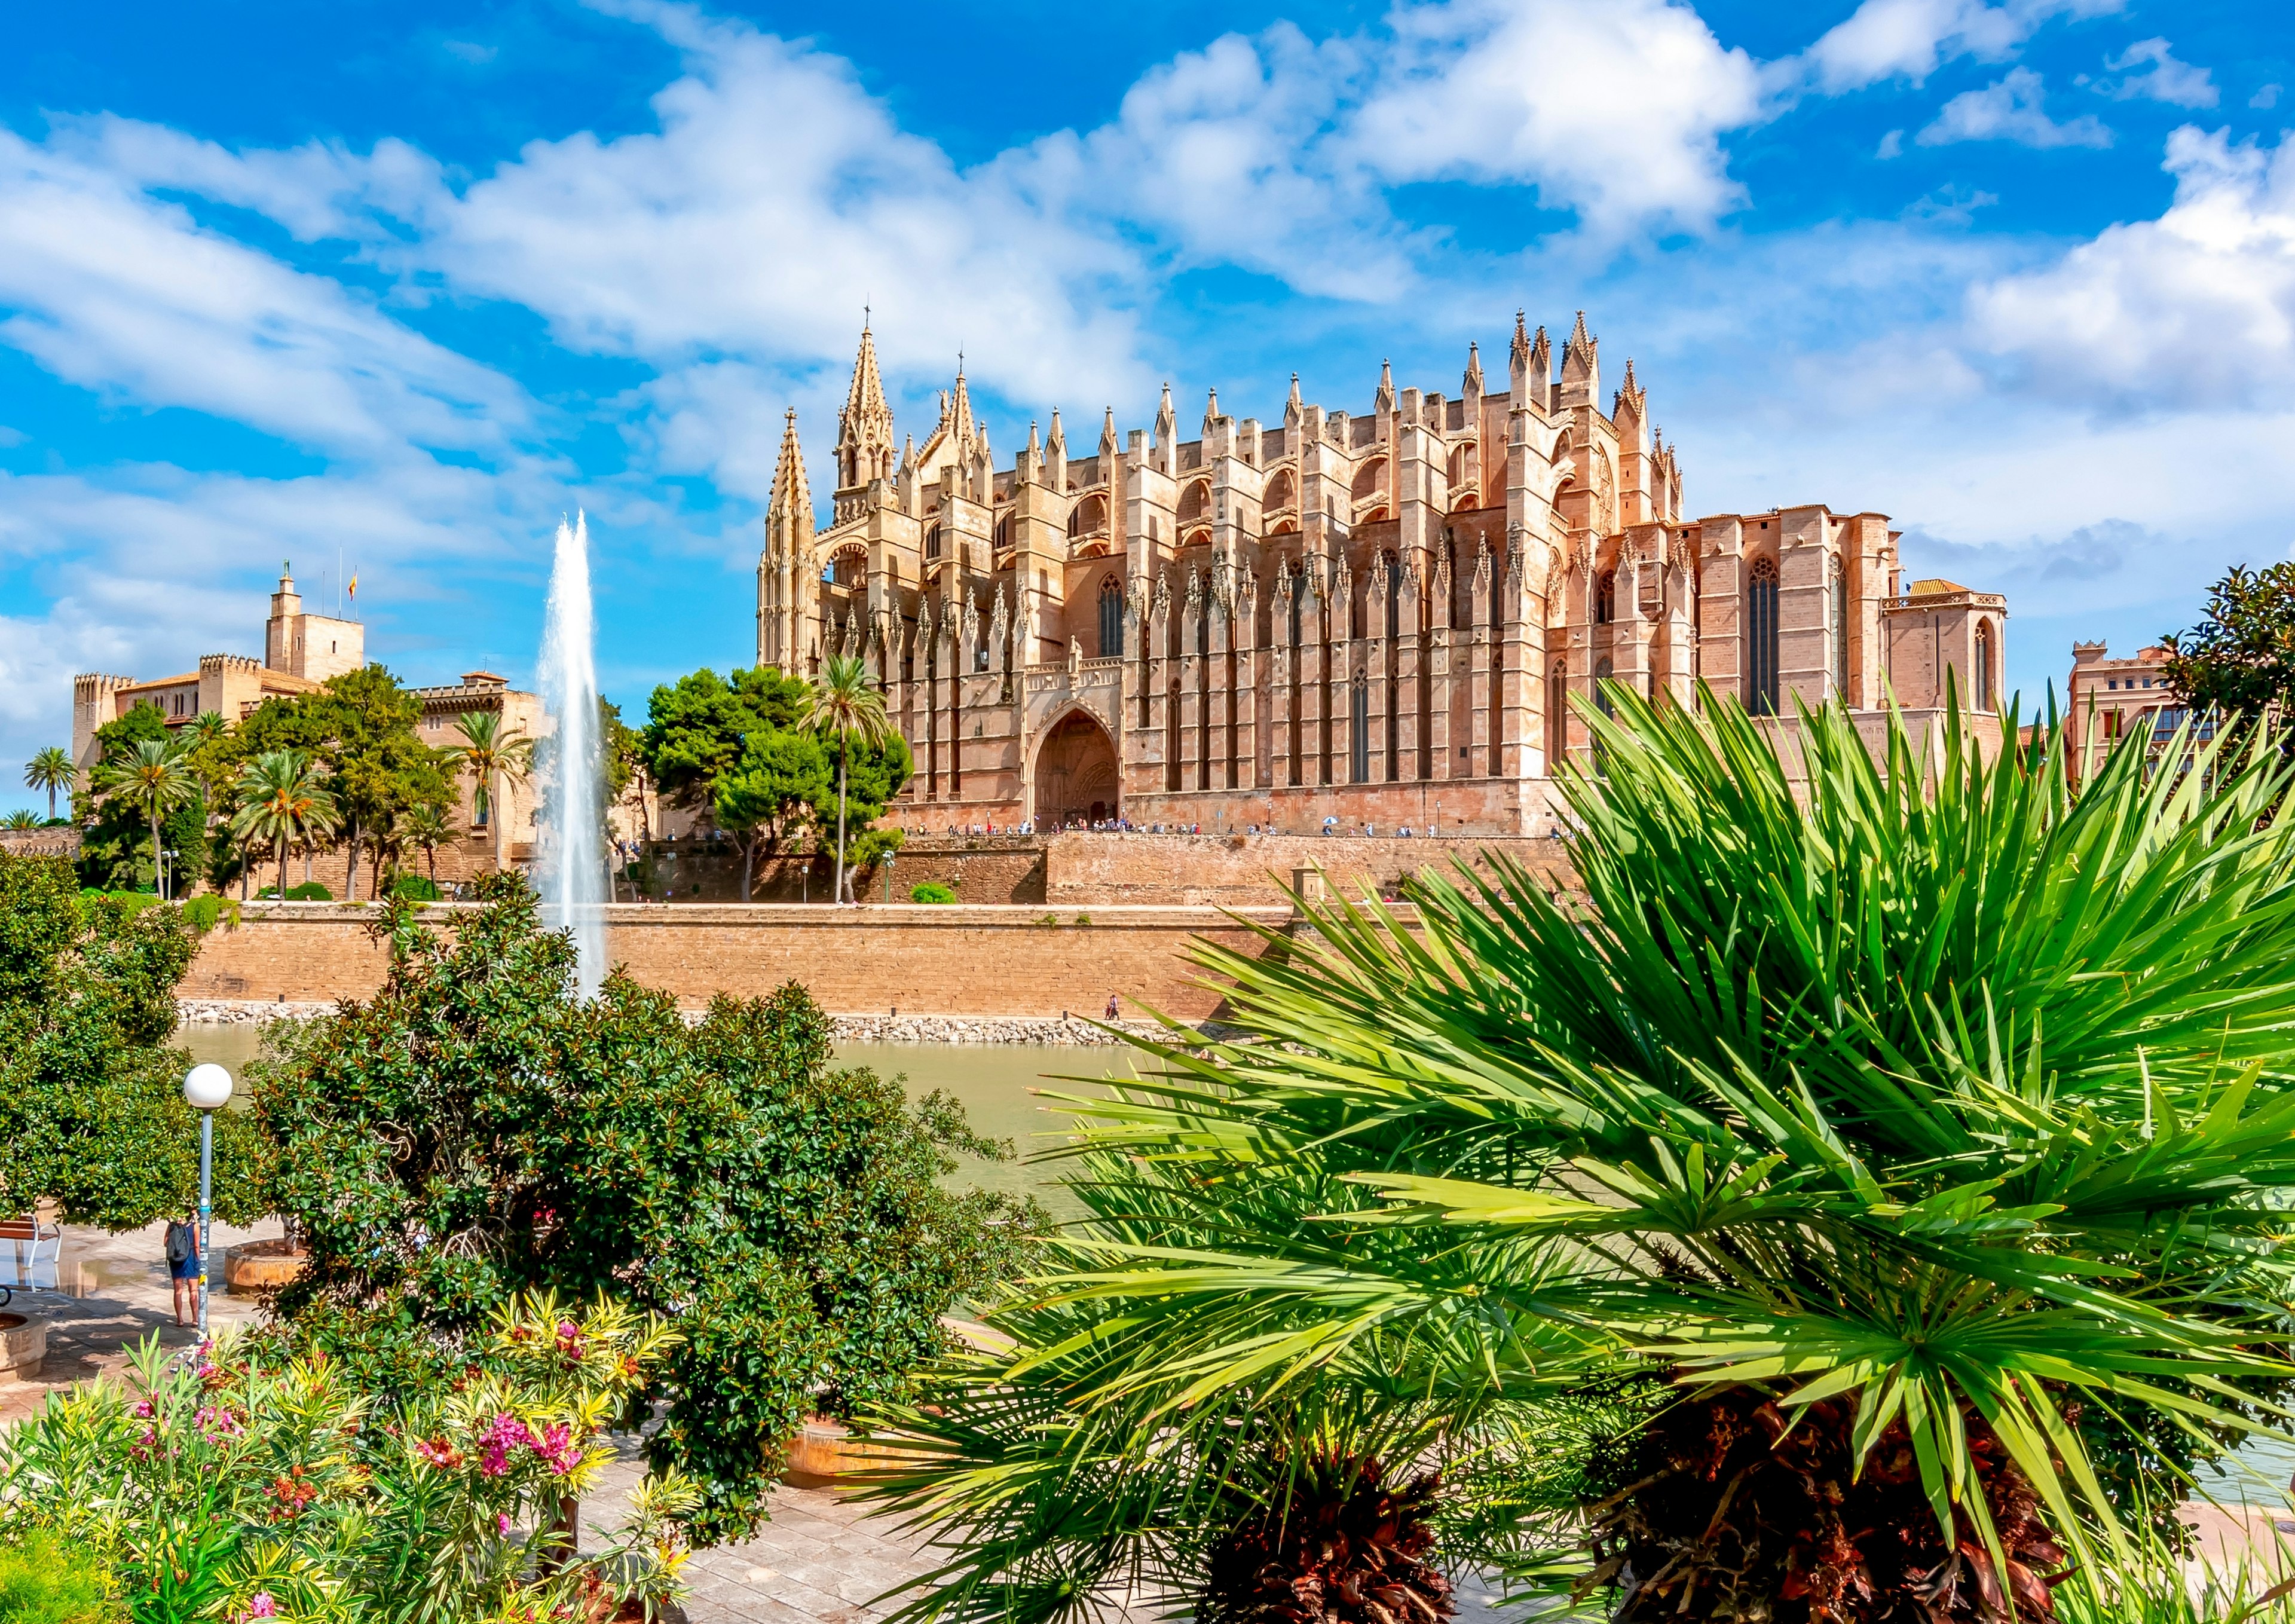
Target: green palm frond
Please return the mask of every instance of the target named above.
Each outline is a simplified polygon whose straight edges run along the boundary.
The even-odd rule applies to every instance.
[[[2088,764],[2075,795],[2060,726],[2043,726],[2030,748],[1987,749],[1955,705],[1920,739],[1892,717],[1878,758],[1837,708],[1763,721],[1710,695],[1695,714],[1619,691],[1584,715],[1601,767],[1561,778],[1580,896],[1556,895],[1505,856],[1416,883],[1407,915],[1370,902],[1298,904],[1311,933],[1262,928],[1257,951],[1197,947],[1240,1038],[1209,1043],[1183,1028],[1143,1045],[1163,1069],[1107,1099],[1076,1099],[1075,1189],[1092,1216],[1062,1248],[1065,1265],[992,1316],[1019,1351],[951,1377],[943,1399],[986,1406],[963,1437],[920,1413],[901,1422],[943,1452],[895,1490],[896,1502],[951,1529],[999,1528],[1000,1562],[1110,1573],[1150,1547],[1175,1572],[1196,1546],[1171,1517],[1213,1515],[1185,1483],[1333,1406],[1431,1457],[1524,1427],[1609,1383],[1643,1383],[1602,1413],[1626,1432],[1652,1411],[1649,1383],[1687,1395],[1754,1388],[1793,1426],[1845,1404],[1852,1461],[1903,1438],[1947,1553],[1972,1538],[2004,1563],[1975,1433],[1996,1439],[2076,1555],[2128,1551],[2073,1416],[2142,1406],[2188,1429],[2227,1427],[2295,1373],[2283,1351],[2295,1314],[2285,1232],[2295,1196],[2295,823],[2279,816],[2291,773],[2266,729],[2176,739],[2158,772],[2133,743]],[[1108,1487],[1111,1503],[1067,1502],[1090,1538],[1023,1516],[1009,1498],[1046,1481]],[[986,1569],[960,1557],[911,1608],[968,1615]],[[1070,1604],[1034,1589],[999,1601],[1049,1618]],[[1807,778],[1790,779],[1771,737],[1790,725]],[[1158,1483],[1153,1518],[1127,1508],[1133,1481]]]

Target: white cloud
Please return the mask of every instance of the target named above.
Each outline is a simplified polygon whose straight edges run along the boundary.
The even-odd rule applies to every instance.
[[[1452,0],[1452,4],[1398,7],[1389,18],[1399,49],[1348,132],[1358,160],[1389,182],[1445,178],[1535,186],[1548,205],[1572,209],[1600,237],[1652,226],[1702,231],[1744,200],[1742,189],[1728,175],[1719,135],[1763,119],[1757,64],[1741,49],[1725,49],[1690,6],[1650,0],[1591,5],[1580,0]]]
[[[443,50],[466,63],[482,66],[492,62],[499,53],[500,46],[461,40],[447,40],[443,42]]]
[[[1964,92],[1948,101],[1934,121],[1921,130],[1915,140],[1923,146],[1971,141],[2004,140],[2035,148],[2103,147],[2111,143],[2111,132],[2092,115],[2083,115],[2060,123],[2051,119],[2045,110],[2046,92],[2040,74],[2020,67],[1985,89]]]
[[[1826,94],[1840,94],[1897,78],[1921,84],[1944,62],[1964,56],[1989,62],[2009,59],[2042,25],[2057,17],[2078,19],[2119,11],[2125,0],[1865,0],[1851,16],[1825,33],[1801,55],[1779,65],[1786,75],[1804,75]]]
[[[2295,149],[2283,139],[2273,149],[2185,126],[2169,135],[2165,167],[2177,178],[2175,201],[2159,219],[2114,224],[2048,268],[1978,285],[1970,295],[1969,318],[1973,342],[2031,389],[2127,409],[2285,401],[2295,370]]]
[[[1884,134],[1876,148],[1874,155],[1877,159],[1885,161],[1900,156],[1902,152],[1905,132],[1902,128],[1892,128]]]
[[[62,378],[109,398],[150,407],[183,406],[247,423],[302,446],[375,454],[406,444],[496,449],[505,430],[531,416],[524,392],[501,374],[422,338],[331,278],[299,272],[195,222],[182,206],[149,197],[135,180],[57,147],[35,145],[0,129],[0,337]]]
[[[2116,57],[2106,59],[2106,69],[2125,75],[2117,83],[2098,86],[2117,100],[2146,99],[2187,108],[2214,107],[2220,96],[2208,69],[2176,60],[2168,39],[2160,37],[2136,42]],[[2139,64],[2150,64],[2143,72],[2128,72]]]
[[[2263,86],[2250,98],[2248,105],[2251,108],[2260,110],[2268,110],[2275,106],[2284,86],[2275,82]]]

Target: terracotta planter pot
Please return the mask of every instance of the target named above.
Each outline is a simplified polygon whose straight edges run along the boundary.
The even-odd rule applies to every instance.
[[[30,1380],[38,1376],[44,1362],[47,1334],[47,1321],[14,1312],[0,1312],[0,1383]]]
[[[904,1464],[898,1453],[854,1437],[843,1424],[817,1415],[807,1421],[790,1444],[782,1479],[792,1486],[805,1488],[848,1488],[864,1484],[884,1472]]]
[[[225,1288],[233,1296],[259,1296],[278,1290],[296,1278],[307,1268],[308,1254],[291,1250],[289,1242],[280,1239],[250,1242],[225,1248],[222,1259]]]

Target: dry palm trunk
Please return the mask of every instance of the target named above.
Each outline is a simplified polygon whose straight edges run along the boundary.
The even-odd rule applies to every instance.
[[[1434,1541],[1430,1522],[1440,1482],[1432,1473],[1389,1487],[1380,1461],[1324,1459],[1308,1462],[1294,1481],[1211,1550],[1198,1624],[1434,1624],[1455,1614],[1447,1579],[1430,1561]]]
[[[2050,1624],[2056,1619],[2050,1587],[2070,1574],[2065,1553],[2045,1522],[2035,1493],[1978,1415],[1964,1414],[1969,1447],[2007,1563],[2001,1572],[1964,1517],[1948,1546],[1922,1485],[1911,1443],[1900,1424],[1889,1429],[1858,1473],[1850,1446],[1854,1405],[1839,1399],[1810,1406],[1793,1424],[1766,1391],[1739,1387],[1670,1408],[1641,1435],[1630,1487],[1597,1508],[1597,1579],[1619,1586],[1617,1624],[1680,1619],[1774,1624]]]

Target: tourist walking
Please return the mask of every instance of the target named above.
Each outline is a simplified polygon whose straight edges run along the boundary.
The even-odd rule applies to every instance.
[[[1111,992],[1107,1000],[1105,1019],[1112,1023],[1119,1017],[1119,1008],[1117,993]]]
[[[165,1231],[164,1246],[172,1280],[175,1322],[179,1327],[197,1325],[198,1295],[197,1284],[201,1271],[197,1232],[194,1223],[184,1220],[170,1220]]]

